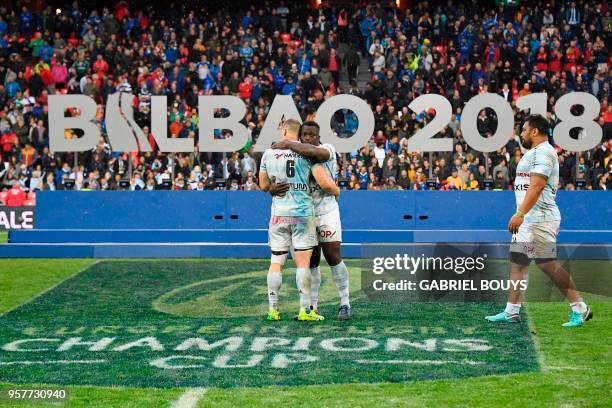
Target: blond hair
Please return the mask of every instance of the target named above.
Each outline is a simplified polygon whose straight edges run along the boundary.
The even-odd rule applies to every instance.
[[[299,131],[301,125],[299,121],[295,119],[287,119],[284,123],[284,127],[288,134],[294,137],[298,137]]]

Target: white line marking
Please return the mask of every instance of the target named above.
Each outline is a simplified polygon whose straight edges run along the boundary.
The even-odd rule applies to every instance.
[[[461,361],[443,360],[356,360],[356,362],[363,364],[398,364],[433,365],[456,364],[479,365],[485,364],[483,362],[479,362],[468,360]]]
[[[106,363],[108,360],[48,360],[46,361],[5,361],[7,362],[0,361],[0,366],[7,365],[34,365],[38,364],[42,365],[51,364],[93,364]]]
[[[192,408],[196,406],[201,397],[206,393],[207,389],[198,387],[199,388],[193,388],[187,389],[187,391],[181,395],[179,399],[171,403],[170,408]]]
[[[575,370],[579,371],[581,370],[585,370],[587,369],[583,367],[565,366],[554,366],[548,365],[543,368],[546,370]]]

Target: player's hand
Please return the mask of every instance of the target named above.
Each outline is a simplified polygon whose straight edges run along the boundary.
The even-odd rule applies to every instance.
[[[510,233],[515,234],[517,233],[524,220],[522,217],[519,217],[515,215],[511,217],[511,218],[508,225],[508,229]]]
[[[282,150],[289,149],[289,145],[288,141],[284,140],[282,140],[272,144],[271,148],[273,149],[277,149]]]
[[[287,183],[276,183],[274,182],[270,184],[269,192],[272,196],[276,196],[281,197],[285,195],[289,189],[289,184]]]

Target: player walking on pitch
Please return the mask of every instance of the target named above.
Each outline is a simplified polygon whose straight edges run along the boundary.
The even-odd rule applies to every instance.
[[[349,273],[341,255],[342,229],[338,202],[335,197],[324,190],[316,183],[311,181],[311,191],[314,202],[315,220],[320,248],[315,248],[310,262],[311,280],[311,306],[316,312],[318,305],[318,297],[321,280],[321,274],[319,266],[322,248],[324,256],[330,267],[333,279],[337,287],[340,299],[340,306],[337,317],[338,320],[350,320],[351,314],[349,296]],[[332,144],[320,144],[320,127],[315,121],[305,121],[300,128],[300,143],[285,140],[273,145],[274,148],[289,149],[317,163],[321,163],[327,174],[330,178],[335,179],[337,172],[336,150]],[[287,187],[279,183],[277,187],[279,195],[283,193]]]
[[[562,325],[566,327],[577,327],[593,317],[593,313],[580,296],[570,275],[559,263],[556,258],[556,241],[561,218],[555,199],[559,178],[559,165],[557,155],[553,147],[548,141],[548,121],[540,115],[530,115],[526,119],[521,131],[521,143],[529,150],[521,159],[517,167],[514,187],[517,206],[517,211],[510,219],[508,229],[513,235],[510,250],[511,266],[510,279],[514,281],[526,279],[529,263],[534,259],[538,267],[549,276],[570,302],[571,311],[569,321]],[[521,294],[520,290],[510,288],[508,296],[508,302],[504,311],[496,315],[485,317],[492,322],[520,322]]]
[[[335,182],[326,175],[322,166],[317,164],[313,165],[304,157],[290,150],[284,149],[267,149],[263,155],[259,174],[260,186],[263,191],[268,191],[272,180],[288,184],[289,188],[284,196],[273,196],[269,232],[269,244],[271,248],[271,262],[267,277],[269,305],[268,320],[280,320],[278,296],[282,281],[282,270],[291,246],[295,249],[296,279],[300,300],[300,308],[297,320],[322,320],[323,318],[310,308],[310,272],[309,267],[312,250],[317,244],[313,202],[309,189],[309,180],[312,175],[322,188],[330,194],[338,196],[339,190]],[[297,141],[300,124],[297,120],[288,119],[282,126],[283,140]]]

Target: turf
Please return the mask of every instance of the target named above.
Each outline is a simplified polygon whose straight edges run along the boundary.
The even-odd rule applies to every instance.
[[[609,367],[611,360],[611,350],[606,341],[611,328],[609,316],[612,311],[611,303],[600,302],[591,304],[597,317],[585,327],[577,330],[569,330],[559,327],[568,307],[561,303],[530,303],[529,309],[534,337],[539,343],[540,371],[527,373],[444,379],[424,381],[420,379],[403,383],[313,385],[309,386],[277,386],[226,388],[211,387],[201,399],[199,406],[268,406],[299,401],[302,406],[336,406],[350,404],[356,406],[389,405],[414,406],[471,406],[480,405],[599,406],[610,397]],[[0,266],[1,294],[10,293],[10,300],[0,302],[0,314],[30,299],[36,294],[74,275],[65,259],[54,264],[48,260],[24,261],[3,260]],[[157,389],[69,386],[70,406],[161,406],[177,399],[182,390],[175,388]],[[29,307],[62,291],[62,287],[79,281],[79,275],[31,302]],[[164,305],[189,304],[193,292],[188,296],[176,292],[172,300]],[[81,261],[84,269],[92,261]],[[18,387],[25,388],[28,382],[22,382]],[[2,383],[0,387],[9,387],[9,383]],[[30,406],[46,406],[37,402]],[[71,268],[80,268],[75,262]],[[0,407],[5,402],[0,397]],[[360,319],[369,319],[365,314]],[[96,266],[84,274],[100,267]],[[386,324],[381,320],[380,328]]]
[[[0,243],[6,243],[8,239],[8,232],[6,231],[0,231]]]

